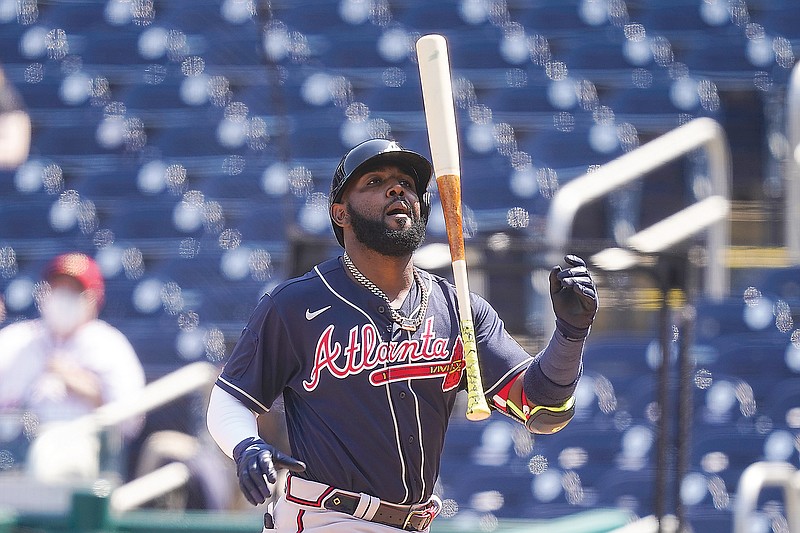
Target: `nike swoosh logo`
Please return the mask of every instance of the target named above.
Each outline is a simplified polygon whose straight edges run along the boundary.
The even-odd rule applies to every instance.
[[[312,320],[319,315],[331,308],[330,304],[327,306],[313,312],[310,311],[310,309],[306,309],[305,316],[307,321],[311,321]]]

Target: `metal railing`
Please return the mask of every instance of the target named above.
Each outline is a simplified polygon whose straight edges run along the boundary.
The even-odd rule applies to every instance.
[[[150,411],[168,404],[194,392],[210,388],[220,371],[209,362],[195,362],[187,365],[150,383],[141,389],[139,393],[123,399],[103,405],[92,412],[68,423],[58,425],[45,432],[39,437],[57,442],[62,439],[69,439],[79,435],[99,435],[129,420],[143,415]],[[128,511],[184,485],[189,479],[188,467],[179,463],[170,463],[146,475],[114,488],[111,497],[111,509],[117,511]]]
[[[577,211],[587,204],[644,177],[651,172],[700,148],[706,153],[713,195],[729,200],[731,187],[730,152],[724,131],[719,123],[709,118],[697,118],[590,172],[565,184],[554,197],[548,214],[545,240],[551,255],[550,260],[560,260],[571,237],[572,226]],[[722,299],[729,291],[729,277],[725,264],[725,255],[730,241],[729,228],[726,220],[721,220],[710,226],[708,238],[709,253],[704,286],[708,296],[714,299]]]
[[[644,179],[651,172],[696,150],[703,150],[706,155],[711,185],[711,196],[631,237],[624,245],[645,254],[661,250],[676,243],[675,236],[670,234],[676,225],[683,225],[689,218],[702,224],[692,224],[693,234],[682,231],[678,234],[683,239],[708,227],[707,245],[708,251],[703,285],[706,296],[714,300],[721,300],[729,291],[729,275],[726,265],[726,255],[730,242],[730,232],[728,218],[731,184],[731,155],[724,131],[719,123],[709,118],[697,118],[565,184],[556,194],[549,209],[545,233],[545,244],[547,252],[547,264],[555,264],[561,260],[572,237],[573,222],[579,210],[586,205],[638,180]],[[552,329],[552,320],[547,321],[545,317],[553,317],[550,302],[546,294],[540,294],[538,300],[540,307],[539,313],[546,327]],[[536,283],[537,291],[548,285]],[[644,244],[656,236],[659,240]],[[698,211],[703,216],[697,220]]]
[[[739,479],[738,490],[734,508],[733,533],[748,533],[752,530],[751,517],[753,512],[757,509],[759,496],[764,488],[769,487],[783,488],[784,503],[789,532],[794,533],[800,531],[800,471],[790,464],[783,462],[756,462],[746,468]]]
[[[796,63],[793,69],[787,89],[786,100],[786,131],[788,144],[790,152],[787,157],[785,192],[785,233],[784,237],[790,262],[795,265],[800,264],[800,63]]]

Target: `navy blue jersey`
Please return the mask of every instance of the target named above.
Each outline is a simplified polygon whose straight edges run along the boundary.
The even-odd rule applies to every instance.
[[[322,263],[303,276],[286,281],[264,296],[257,306],[216,383],[257,413],[264,413],[282,393],[293,456],[308,465],[302,477],[354,492],[363,492],[395,503],[417,503],[430,496],[437,478],[445,433],[458,391],[465,388],[463,351],[460,336],[455,287],[443,278],[420,271],[430,299],[426,317],[416,332],[405,331],[391,320],[387,302],[348,277],[340,257]],[[472,307],[484,388],[489,398],[529,365],[531,358],[506,331],[495,310],[482,298],[472,294]],[[415,284],[399,312],[405,316],[414,316],[422,297]]]

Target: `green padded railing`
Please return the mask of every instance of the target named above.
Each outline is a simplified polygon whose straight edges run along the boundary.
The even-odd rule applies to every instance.
[[[173,511],[147,510],[133,511],[116,516],[109,512],[109,498],[80,491],[73,493],[70,512],[65,516],[60,515],[16,514],[11,511],[0,510],[0,533],[225,533],[261,533],[260,516],[246,513],[229,513],[194,511],[177,512]],[[550,520],[500,520],[494,533],[608,533],[629,523],[633,518],[629,512],[613,509],[597,509],[580,512],[573,515]],[[446,519],[440,518],[433,523],[430,533],[483,533],[484,529],[477,522],[473,530],[465,529],[463,522],[451,523]]]

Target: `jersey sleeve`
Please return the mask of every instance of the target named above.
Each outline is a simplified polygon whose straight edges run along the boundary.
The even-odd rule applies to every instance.
[[[533,359],[515,339],[507,331],[502,320],[492,306],[482,297],[472,293],[472,304],[478,355],[482,375],[483,387],[487,397],[492,397],[512,381],[518,374],[526,369]]]
[[[242,332],[216,383],[220,387],[238,399],[251,410],[259,414],[268,411],[274,401],[282,392],[292,375],[298,371],[299,365],[291,345],[287,331],[274,300],[267,294],[260,301]]]

